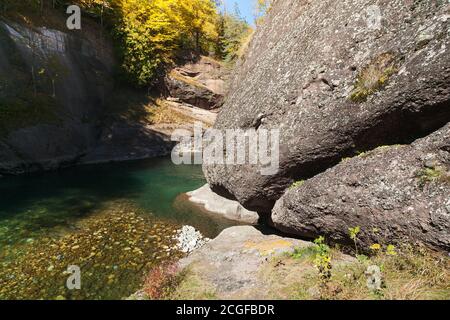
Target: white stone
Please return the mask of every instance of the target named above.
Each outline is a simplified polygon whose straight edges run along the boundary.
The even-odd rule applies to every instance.
[[[228,219],[252,224],[256,224],[260,218],[257,213],[246,209],[236,201],[229,200],[218,195],[212,191],[208,184],[207,184],[200,188],[200,189],[187,193],[191,202],[198,204],[204,205],[205,209],[210,212],[219,214],[223,216]]]

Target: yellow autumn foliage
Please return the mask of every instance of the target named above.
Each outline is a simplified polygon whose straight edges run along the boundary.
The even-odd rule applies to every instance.
[[[238,25],[237,31],[223,35],[223,14],[220,9],[221,2],[217,0],[72,0],[71,3],[81,6],[83,17],[87,16],[97,18],[102,27],[111,32],[115,40],[121,56],[122,70],[128,81],[140,86],[150,86],[156,83],[165,73],[168,67],[174,63],[179,57],[188,56],[192,53],[199,54],[219,53],[220,58],[224,55],[234,55],[238,49],[242,34],[248,34],[248,24],[239,20],[239,17],[229,17],[230,25]],[[12,0],[0,0],[0,3],[6,2],[0,8],[3,12],[19,10],[29,7],[43,15],[48,8],[54,8],[65,12],[67,4],[64,0],[23,0],[24,4],[20,5]]]

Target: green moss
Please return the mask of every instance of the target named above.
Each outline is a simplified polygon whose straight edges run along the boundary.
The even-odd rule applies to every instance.
[[[375,58],[372,62],[361,71],[358,76],[352,92],[349,99],[354,102],[365,102],[369,96],[380,90],[397,71],[395,54],[389,53],[384,53]]]
[[[369,157],[377,151],[379,151],[386,150],[390,148],[390,146],[381,146],[372,150],[366,151],[357,151],[356,153],[357,157],[362,158],[367,158]]]
[[[318,251],[316,246],[309,246],[305,247],[295,248],[293,252],[288,254],[290,257],[296,260],[306,260],[312,262],[313,262]]]
[[[192,272],[188,269],[184,271],[183,279],[179,284],[177,288],[168,298],[170,300],[217,300],[217,296],[213,285],[200,278],[200,277]]]
[[[450,174],[448,171],[441,167],[436,167],[432,168],[425,168],[419,171],[418,176],[419,181],[419,185],[422,187],[429,183],[436,182],[449,183],[450,185]]]
[[[6,135],[15,130],[26,127],[42,123],[58,123],[58,118],[56,114],[57,106],[56,100],[47,95],[41,94],[26,94],[21,97],[14,97],[0,98],[0,136]]]
[[[302,186],[305,182],[304,180],[300,180],[295,182],[290,186],[290,189],[298,188]]]
[[[362,158],[366,158],[368,156],[369,152],[362,152],[358,151],[357,154],[358,157]]]
[[[396,144],[394,145],[383,145],[376,148],[372,150],[364,151],[355,151],[354,153],[355,157],[361,158],[363,159],[368,158],[375,154],[377,152],[384,152],[392,148],[401,146],[400,144]],[[354,157],[345,157],[341,159],[341,163],[344,162],[345,162],[353,158]]]

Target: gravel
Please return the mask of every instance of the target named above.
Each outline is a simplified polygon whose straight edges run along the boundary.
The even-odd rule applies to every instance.
[[[177,241],[177,248],[184,253],[190,253],[197,249],[201,248],[201,247],[211,240],[202,236],[203,235],[192,226],[183,226],[182,229],[178,230],[176,236],[174,237]]]

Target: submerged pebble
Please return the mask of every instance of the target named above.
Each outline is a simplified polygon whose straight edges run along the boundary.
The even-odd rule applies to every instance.
[[[177,250],[167,252],[168,249],[176,247],[177,240],[167,236],[178,230],[179,226],[157,220],[146,212],[141,212],[128,202],[114,201],[92,215],[77,222],[74,230],[63,234],[55,233],[54,237],[46,233],[33,235],[33,241],[17,242],[0,248],[0,258],[3,266],[0,270],[0,282],[2,286],[0,292],[0,299],[119,299],[129,296],[141,286],[144,276],[156,264],[181,257],[182,253]],[[81,268],[82,285],[81,290],[68,290],[65,286],[69,274],[66,269],[71,265],[77,265]],[[148,235],[152,233],[159,242],[156,242]]]

